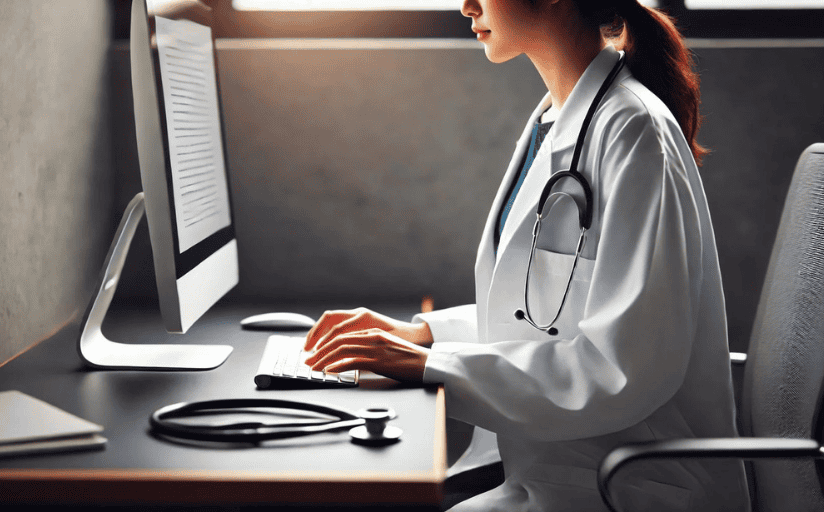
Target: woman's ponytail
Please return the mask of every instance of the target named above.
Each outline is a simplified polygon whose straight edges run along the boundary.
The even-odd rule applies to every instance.
[[[636,0],[575,0],[581,15],[600,26],[607,37],[620,39],[619,49],[626,51],[628,66],[635,77],[662,100],[670,110],[679,124],[689,144],[696,162],[700,165],[708,150],[697,143],[696,138],[701,123],[700,108],[700,80],[693,68],[694,64],[692,55],[671,18],[659,10],[642,5]]]
[[[618,11],[619,16],[623,18],[625,26],[623,38],[624,42],[623,48],[627,55],[627,63],[634,76],[664,102],[676,118],[689,144],[696,162],[700,165],[708,150],[697,143],[696,138],[701,122],[699,110],[700,102],[700,78],[694,70],[694,63],[692,55],[670,17],[657,9],[647,7],[632,0],[622,4],[627,5],[626,12]]]

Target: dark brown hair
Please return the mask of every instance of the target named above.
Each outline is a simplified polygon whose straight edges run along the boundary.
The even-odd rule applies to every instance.
[[[662,100],[674,115],[682,130],[698,165],[709,151],[698,143],[696,139],[702,118],[699,112],[700,100],[700,79],[694,68],[694,60],[672,18],[660,10],[642,5],[636,0],[572,0],[585,20],[600,27],[605,37],[618,40],[616,46],[625,51],[629,68],[635,77]]]

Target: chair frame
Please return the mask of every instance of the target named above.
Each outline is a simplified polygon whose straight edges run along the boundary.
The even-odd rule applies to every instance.
[[[619,512],[609,488],[610,481],[620,469],[630,462],[647,459],[704,458],[781,459],[801,459],[805,458],[820,459],[824,458],[824,448],[817,441],[810,439],[799,439],[744,437],[740,438],[716,438],[682,439],[629,444],[616,448],[605,457],[598,470],[598,487],[605,504],[613,512]]]

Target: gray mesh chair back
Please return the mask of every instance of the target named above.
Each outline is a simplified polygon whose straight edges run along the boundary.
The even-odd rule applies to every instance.
[[[824,380],[824,144],[816,144],[807,148],[799,159],[785,203],[779,228],[772,252],[749,345],[742,396],[741,417],[744,436],[821,439],[820,415],[822,388]],[[809,460],[756,460],[751,463],[756,510],[760,512],[783,511],[824,511],[824,494],[816,461]]]

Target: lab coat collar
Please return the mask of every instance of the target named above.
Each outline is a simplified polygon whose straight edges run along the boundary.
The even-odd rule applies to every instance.
[[[563,150],[569,147],[574,146],[588,110],[602,84],[619,59],[621,54],[612,46],[607,46],[597,55],[584,72],[573,89],[567,100],[560,110],[557,118],[550,134],[553,152]]]

